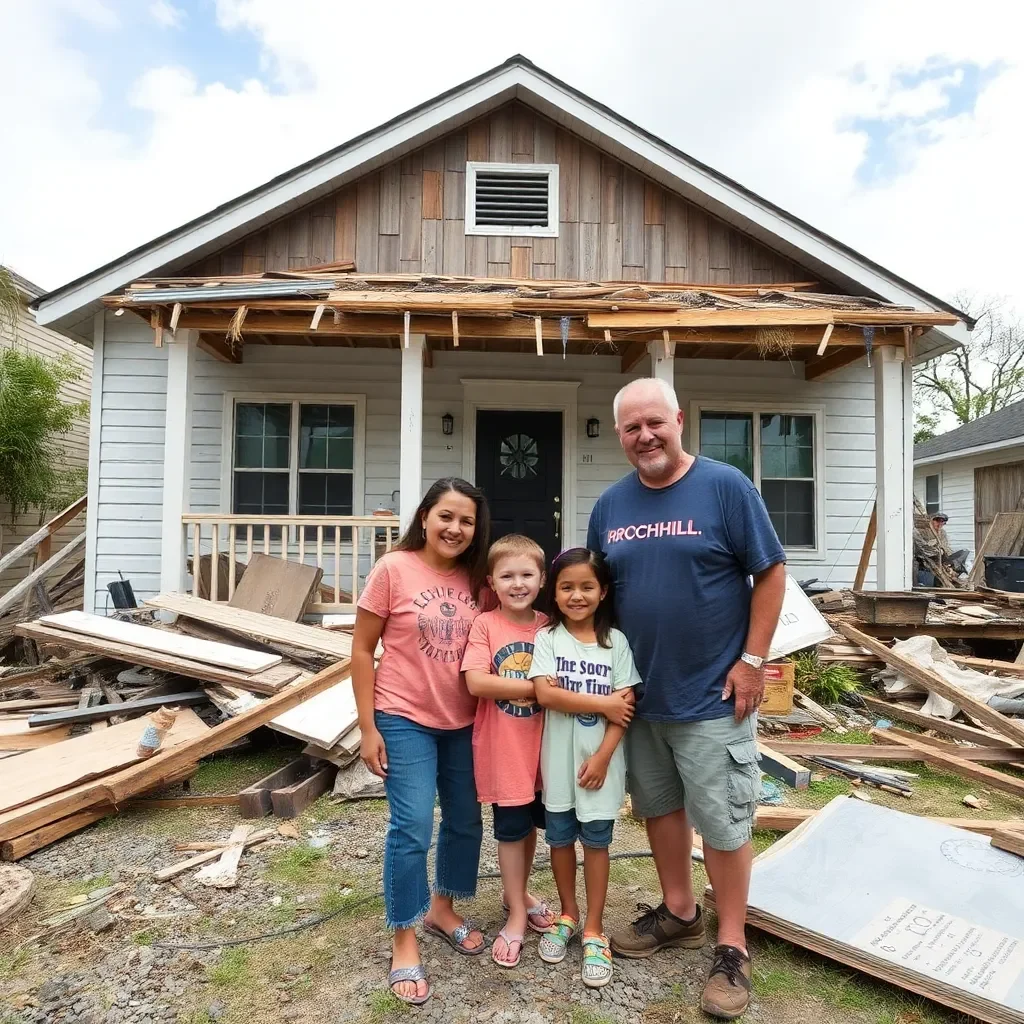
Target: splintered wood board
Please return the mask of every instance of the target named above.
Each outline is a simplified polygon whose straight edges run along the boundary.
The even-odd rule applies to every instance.
[[[246,566],[245,571],[228,603],[229,607],[250,611],[295,622],[302,617],[314,590],[319,585],[323,569],[255,552]]]
[[[28,869],[9,864],[2,864],[0,868],[0,924],[11,921],[24,910],[31,900],[35,889],[35,877]]]
[[[276,730],[328,749],[334,746],[359,720],[351,680],[346,678],[334,686],[313,697],[272,720],[269,725]]]
[[[162,594],[145,602],[148,606],[165,610],[240,633],[290,645],[341,659],[351,657],[352,639],[349,635],[299,623],[294,623],[275,617],[206,601],[186,595],[174,594]]]
[[[254,673],[262,671],[280,663],[282,659],[280,655],[253,651],[248,649],[187,636],[175,632],[78,611],[70,611],[53,615],[43,616],[39,621],[46,625],[100,639],[115,641],[173,656],[231,669],[237,672]]]
[[[145,727],[145,721],[134,720],[80,736],[0,762],[0,812],[10,810],[140,761],[136,751],[139,739]],[[162,747],[170,747],[202,735],[209,728],[189,709],[182,709],[163,741]]]
[[[1020,1024],[1024,1019],[1024,859],[993,848],[989,839],[935,821],[840,796],[753,861],[747,921],[764,931],[991,1024]],[[715,907],[710,886],[705,895],[709,906]]]
[[[146,666],[209,682],[229,684],[263,694],[275,694],[285,685],[295,680],[302,671],[295,665],[284,663],[251,675],[196,661],[154,651],[149,649],[63,630],[33,622],[20,624],[15,627],[15,634],[72,649],[88,650],[131,664]]]

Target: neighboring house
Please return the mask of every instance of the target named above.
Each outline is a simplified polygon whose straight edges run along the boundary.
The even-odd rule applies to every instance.
[[[685,444],[740,466],[761,487],[797,578],[820,577],[838,586],[852,582],[873,501],[878,497],[879,539],[870,579],[890,590],[910,582],[911,468],[911,360],[951,349],[967,336],[963,314],[645,131],[520,57],[516,57],[37,300],[38,321],[95,345],[86,606],[104,607],[105,587],[122,570],[140,595],[185,587],[187,550],[198,532],[208,552],[216,522],[218,551],[279,550],[284,525],[271,515],[289,515],[289,552],[341,559],[351,580],[349,533],[334,530],[338,516],[393,508],[405,523],[431,480],[451,473],[475,479],[492,491],[499,523],[533,531],[549,548],[583,543],[592,504],[605,487],[629,470],[613,430],[611,398],[627,380],[652,373],[674,383],[686,416]],[[424,314],[403,322],[402,302],[311,311],[318,301],[267,301],[243,311],[242,344],[225,339],[232,308],[196,309],[205,298],[186,290],[174,337],[157,291],[135,302],[141,317],[109,309],[127,285],[146,277],[207,277],[297,270],[354,259],[357,275],[393,275],[392,289],[426,293],[440,286],[404,275],[435,274],[514,281],[679,282],[681,307],[700,285],[750,297],[775,288],[795,296],[782,321],[794,349],[761,359],[759,321],[725,309],[670,311],[662,329],[597,329],[585,301],[556,303],[550,317],[463,318],[458,348],[452,315],[487,284],[465,279]],[[851,294],[898,305],[855,320]],[[543,329],[543,359],[535,352],[536,325]],[[363,547],[355,583],[369,562]]]
[[[0,347],[8,348],[14,345],[41,356],[57,358],[67,354],[83,370],[79,381],[66,385],[62,392],[63,398],[70,403],[89,399],[91,388],[92,353],[89,343],[38,324],[28,305],[44,294],[44,290],[8,268],[21,303],[16,335],[12,337],[6,325],[0,325]],[[5,554],[29,536],[58,509],[44,510],[31,510],[16,517],[12,524],[10,505],[0,502],[0,555]],[[88,463],[88,420],[82,420],[60,441],[66,452],[68,466],[86,467]],[[27,556],[6,569],[0,577],[0,593],[4,592],[23,577],[31,565],[31,557]],[[83,517],[74,521],[56,535],[53,545],[54,552],[84,527]],[[62,575],[71,565],[65,564],[59,571]]]
[[[997,512],[1024,510],[1024,400],[914,446],[914,493],[930,513],[940,510],[950,517],[946,528],[952,548],[976,551]]]

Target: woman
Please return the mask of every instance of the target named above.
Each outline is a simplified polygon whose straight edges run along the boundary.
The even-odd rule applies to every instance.
[[[444,478],[431,485],[397,547],[380,560],[370,574],[358,604],[353,642],[352,675],[362,737],[361,757],[371,771],[384,779],[390,814],[384,857],[385,921],[394,931],[390,988],[399,999],[419,1006],[432,994],[420,958],[414,925],[423,918],[425,930],[444,939],[463,955],[477,955],[485,951],[484,937],[455,912],[452,899],[475,895],[482,827],[473,776],[472,733],[476,702],[461,676],[460,667],[485,575],[490,516],[484,494],[460,478]],[[435,794],[441,807],[433,896],[428,888],[427,855],[432,835]],[[375,671],[373,655],[380,640],[384,651]]]

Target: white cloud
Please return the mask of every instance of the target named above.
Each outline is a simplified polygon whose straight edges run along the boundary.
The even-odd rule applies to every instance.
[[[152,0],[149,9],[150,16],[163,28],[176,28],[182,25],[186,17],[186,13],[183,9],[176,7],[167,0]]]
[[[96,16],[102,5],[82,0],[49,1],[0,12],[0,35],[19,33],[13,63],[0,64],[0,92],[33,98],[14,107],[18,159],[0,162],[0,194],[18,197],[0,206],[0,256],[49,287],[85,271],[508,57],[518,50],[552,73],[921,286],[947,296],[962,287],[1010,294],[1024,310],[1024,270],[1019,254],[1024,208],[1015,198],[1024,147],[1017,125],[1024,100],[1024,17],[1017,5],[974,3],[969,19],[952,0],[902,5],[873,0],[843,6],[795,0],[782,20],[771,7],[750,8],[737,20],[727,4],[595,0],[582,20],[575,5],[523,0],[511,22],[496,9],[460,0],[438,9],[402,0],[385,7],[323,0],[217,0],[211,32],[247,33],[259,42],[260,60],[240,86],[220,83],[218,66],[150,67],[122,97],[104,97],[91,71],[97,61],[112,61],[131,40],[113,36],[102,54],[78,52],[63,30],[71,10]],[[974,114],[943,119],[942,77],[894,89],[894,74],[922,68],[937,56],[945,62],[1005,63],[1006,69],[983,89]],[[928,131],[893,138],[902,172],[865,185],[856,175],[872,140],[849,126],[857,119],[902,117],[927,118]],[[119,103],[143,119],[144,131],[119,131],[97,121]]]

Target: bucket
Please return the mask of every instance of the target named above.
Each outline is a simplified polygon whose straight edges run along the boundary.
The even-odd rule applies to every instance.
[[[984,556],[985,575],[986,585],[991,588],[1011,592],[1024,592],[1024,556]]]

